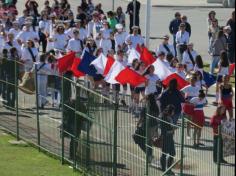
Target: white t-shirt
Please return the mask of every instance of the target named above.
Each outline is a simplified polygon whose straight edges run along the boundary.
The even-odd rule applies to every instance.
[[[132,48],[136,48],[138,44],[141,45],[145,44],[144,43],[144,40],[142,36],[140,35],[136,35],[130,34],[132,35],[128,35],[126,39],[126,44],[130,43],[128,42],[131,41],[131,45],[128,47]]]
[[[148,80],[148,85],[146,87],[145,91],[145,95],[149,95],[157,92],[157,81],[161,80],[160,79],[157,75],[153,74],[155,75],[147,75],[146,77]]]
[[[16,39],[22,41],[20,42],[25,43],[29,40],[31,40],[35,41],[35,39],[39,40],[39,36],[36,32],[32,31],[21,31],[16,38]]]
[[[67,44],[69,38],[68,37],[66,34],[54,34],[56,35],[52,35],[54,36],[52,37],[54,41],[54,48],[57,49],[61,50],[65,50],[65,48]]]
[[[73,38],[69,40],[67,48],[67,51],[73,51],[77,53],[82,52],[81,40],[78,40]]]
[[[202,89],[198,86],[192,87],[194,86],[188,85],[190,86],[187,86],[180,91],[184,93],[185,93],[185,97],[188,98],[198,97],[199,93],[199,91]]]
[[[158,49],[156,51],[156,55],[158,56],[160,52],[163,52],[167,55],[169,52],[168,51],[164,46],[164,44],[160,44]],[[169,48],[170,52],[170,54],[171,52],[174,57],[176,55],[175,50],[173,45],[167,44],[166,46]]]
[[[207,101],[205,97],[203,100],[199,100],[201,99],[197,97],[193,98],[190,100],[190,103],[194,105],[196,107],[193,109],[198,110],[203,110],[205,105],[207,104]]]
[[[116,50],[117,50],[119,45],[122,46],[123,46],[123,45],[125,42],[128,35],[128,33],[127,32],[124,32],[120,33],[116,33],[114,37],[115,41]]]
[[[220,69],[218,75],[221,76],[229,75],[229,67],[220,67]]]
[[[178,31],[176,35],[176,43],[179,44],[188,44],[190,39],[190,36],[188,32],[186,30],[183,34],[181,31]]]

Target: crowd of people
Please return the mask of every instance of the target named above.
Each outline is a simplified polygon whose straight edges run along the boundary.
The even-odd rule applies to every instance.
[[[95,5],[92,0],[82,0],[75,13],[71,9],[71,5],[68,0],[55,0],[52,4],[47,0],[45,0],[43,8],[39,6],[36,0],[26,0],[25,7],[22,17],[18,15],[18,11],[16,7],[17,0],[0,2],[0,49],[1,53],[0,64],[0,80],[4,80],[14,84],[16,75],[18,74],[18,81],[21,82],[25,73],[36,71],[38,74],[39,105],[42,109],[46,106],[49,87],[53,88],[52,95],[53,105],[60,106],[61,84],[60,73],[57,67],[57,63],[60,58],[70,52],[75,52],[77,57],[82,57],[84,51],[98,58],[102,53],[105,56],[111,56],[125,67],[128,67],[140,74],[146,77],[147,81],[135,87],[130,86],[131,96],[132,102],[128,104],[130,112],[139,117],[144,103],[148,102],[151,106],[150,111],[151,115],[156,117],[163,112],[163,118],[172,123],[177,124],[182,112],[195,124],[193,136],[194,140],[194,147],[200,147],[201,130],[205,123],[204,107],[207,103],[207,96],[208,86],[204,80],[204,66],[202,57],[194,48],[194,44],[190,42],[192,34],[191,25],[188,21],[188,17],[177,12],[174,19],[170,22],[169,29],[170,33],[173,37],[173,43],[170,42],[170,35],[163,36],[163,41],[152,54],[156,58],[161,60],[168,69],[177,74],[183,79],[189,81],[189,85],[179,91],[177,80],[171,80],[168,88],[163,87],[161,80],[156,74],[154,65],[147,65],[138,58],[134,58],[130,64],[127,59],[132,49],[145,46],[144,40],[141,34],[139,13],[141,5],[139,1],[133,1],[128,4],[126,12],[119,6],[115,12],[111,11],[105,13],[101,3]],[[210,74],[217,75],[216,92],[216,100],[213,105],[226,107],[223,114],[218,108],[215,118],[226,118],[226,109],[229,113],[229,119],[233,119],[233,89],[230,83],[230,73],[229,68],[231,64],[235,63],[235,12],[232,13],[232,17],[227,21],[225,26],[219,26],[216,12],[211,11],[207,20],[209,39],[209,46],[208,50],[212,58]],[[118,84],[111,85],[107,83],[102,75],[98,77],[89,79],[94,90],[102,86],[104,96],[108,96],[111,89],[115,95],[122,90],[121,103],[126,106],[125,97],[128,93],[128,86],[122,86]],[[5,104],[14,108],[15,96],[14,87],[0,82],[0,94]],[[162,128],[167,138],[173,138],[172,128]],[[175,156],[174,147],[167,147],[164,152]],[[126,13],[130,18],[129,32],[126,30],[127,26]],[[17,69],[17,73],[13,71],[15,67],[13,61],[18,61],[20,64]],[[191,125],[189,122],[188,127],[188,138],[191,138]],[[173,140],[163,144],[166,145],[174,145]],[[166,163],[165,158],[163,155],[161,163]],[[73,76],[68,70],[65,75]],[[71,99],[70,94],[64,98]],[[167,167],[163,164],[163,171]],[[168,162],[171,166],[172,161]]]

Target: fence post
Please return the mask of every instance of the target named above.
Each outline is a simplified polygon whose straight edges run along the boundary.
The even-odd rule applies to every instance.
[[[62,114],[62,118],[61,133],[61,146],[62,144],[61,149],[62,147],[61,151],[62,149],[61,154],[61,162],[63,166],[64,162],[64,109],[65,111],[64,106],[64,75],[62,75],[61,86],[62,86],[61,89],[62,87],[61,96],[61,102]]]
[[[21,140],[20,139],[19,134],[19,109],[17,108],[19,108],[18,104],[19,106],[18,97],[18,71],[17,67],[18,69],[17,63],[18,65],[16,58],[15,61],[15,95],[16,111],[16,121],[17,125],[16,123],[17,130],[16,128],[17,132],[17,141]]]
[[[90,126],[91,124],[90,123],[92,122],[88,121],[88,123],[86,125],[86,134],[87,132],[86,136],[87,134],[86,139],[87,137],[86,142],[86,162],[87,170],[89,170],[90,160]],[[90,108],[92,101],[91,103],[91,98],[90,93],[88,90],[87,92],[88,103],[87,108],[87,115],[89,118],[90,114]]]
[[[219,132],[218,137],[217,152],[217,176],[221,176],[221,160],[222,158],[221,159],[222,153],[222,144],[221,146],[222,142],[221,139],[222,141],[222,131],[221,124],[218,128],[218,134]]]
[[[183,176],[184,175],[183,170],[184,172],[184,149],[185,139],[184,141],[185,137],[185,118],[183,114],[182,116],[182,125],[181,129],[182,127],[181,132],[181,154],[180,169],[180,176]]]
[[[119,103],[117,99],[115,105],[114,121],[114,128],[113,126],[114,130],[113,143],[113,176],[117,176],[117,149],[118,141],[117,143],[118,133],[118,113]]]
[[[37,127],[37,139],[38,149],[40,152],[40,129],[39,114],[39,99],[38,84],[38,69],[36,63],[35,65],[35,82],[36,98],[36,111]]]
[[[145,176],[148,176],[149,174],[149,161],[150,159],[148,154],[149,152],[148,153],[149,149],[149,116],[146,114],[149,114],[150,110],[150,105],[149,101],[148,101],[145,114],[146,118],[145,116],[146,123],[145,121],[146,125],[145,130],[146,135],[145,138],[146,152],[146,156],[145,171]]]

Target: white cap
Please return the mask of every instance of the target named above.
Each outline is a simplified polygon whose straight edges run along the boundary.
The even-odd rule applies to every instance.
[[[123,25],[121,24],[116,24],[116,29],[118,30],[122,30],[123,29]]]
[[[225,25],[224,30],[232,30],[231,27],[232,26],[226,26]]]

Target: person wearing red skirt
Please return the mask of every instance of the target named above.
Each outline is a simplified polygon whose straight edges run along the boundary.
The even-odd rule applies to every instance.
[[[197,148],[205,144],[200,143],[201,136],[202,130],[203,126],[204,128],[205,120],[204,107],[207,103],[206,96],[203,90],[200,90],[199,92],[199,96],[194,98],[190,100],[190,103],[194,105],[194,111],[193,120],[192,118],[194,125],[194,132],[193,136],[194,140],[194,147]]]
[[[230,75],[229,77],[228,75],[223,77],[223,82],[220,86],[220,104],[226,107],[226,109],[229,113],[229,117],[231,121],[233,118],[233,96],[234,94],[232,86],[229,82],[230,80]]]

